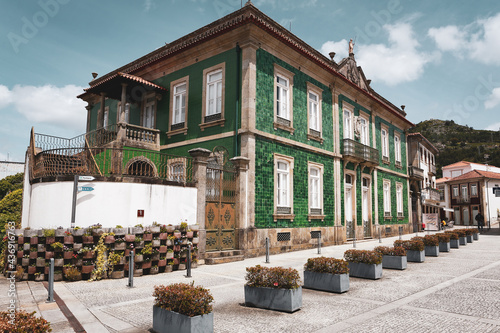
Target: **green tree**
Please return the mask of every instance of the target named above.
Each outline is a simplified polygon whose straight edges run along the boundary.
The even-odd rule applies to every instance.
[[[5,177],[4,179],[0,180],[0,200],[4,198],[9,192],[14,191],[23,187],[24,173],[18,173],[18,174]]]

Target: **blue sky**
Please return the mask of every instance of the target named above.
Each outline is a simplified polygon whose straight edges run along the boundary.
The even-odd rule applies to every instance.
[[[418,1],[396,0],[383,1],[363,0],[254,0],[254,5],[310,45],[327,55],[331,51],[336,52],[336,62],[347,55],[349,38],[355,39],[354,55],[376,91],[396,105],[406,105],[407,118],[414,123],[431,118],[451,120],[474,128],[500,130],[500,0],[424,0]],[[241,0],[130,0],[114,1],[92,0],[83,1],[71,0],[10,1],[0,0],[0,160],[22,161],[29,141],[29,131],[33,125],[36,132],[71,138],[84,132],[86,116],[85,104],[76,98],[88,85],[93,71],[102,75],[142,56],[239,8]]]

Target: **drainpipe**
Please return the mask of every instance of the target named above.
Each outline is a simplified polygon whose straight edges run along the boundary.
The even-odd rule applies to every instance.
[[[241,89],[240,75],[241,65],[240,67],[241,57],[241,49],[238,42],[237,44],[236,42],[236,63],[237,68],[236,73],[236,85],[237,89],[236,93],[235,114],[235,125],[234,132],[235,130],[234,139],[234,157],[238,156],[238,140],[239,118],[239,109]]]

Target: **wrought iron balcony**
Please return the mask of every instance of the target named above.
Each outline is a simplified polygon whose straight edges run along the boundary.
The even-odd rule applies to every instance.
[[[416,167],[414,166],[410,166],[409,169],[409,176],[413,178],[420,179],[418,180],[423,180],[424,178],[424,170]]]
[[[372,165],[379,165],[379,151],[376,149],[366,145],[362,144],[351,139],[343,139],[343,152],[344,158],[358,162],[362,163],[366,163]]]

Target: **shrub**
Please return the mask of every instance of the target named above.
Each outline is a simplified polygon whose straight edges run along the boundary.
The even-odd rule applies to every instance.
[[[422,251],[426,248],[422,240],[418,239],[412,239],[410,240],[396,240],[394,243],[394,247],[402,246],[407,251]]]
[[[34,311],[29,313],[24,310],[18,310],[15,314],[15,318],[13,321],[10,316],[10,312],[4,311],[0,312],[0,332],[4,332],[19,333],[23,332],[38,333],[51,332],[52,330],[48,321],[42,318],[35,316],[36,312]]]
[[[474,229],[468,229],[472,231],[471,232],[472,234],[476,234],[480,232],[479,231],[477,228],[472,228]]]
[[[450,236],[450,239],[457,240],[459,239],[459,234],[455,231],[445,231],[445,235],[446,234]]]
[[[309,271],[320,273],[341,274],[348,274],[349,272],[348,264],[345,260],[341,259],[330,258],[324,257],[320,257],[318,258],[309,258],[307,262],[304,266],[304,270]]]
[[[187,222],[181,222],[180,227],[181,230],[186,230],[188,226]]]
[[[82,279],[82,277],[81,272],[75,267],[73,266],[66,269],[64,275],[67,280],[72,281],[78,281]]]
[[[346,261],[355,263],[376,264],[381,264],[382,262],[382,254],[375,251],[365,250],[360,250],[350,249],[352,250],[348,250],[344,253],[344,257]]]
[[[406,249],[401,246],[393,247],[379,246],[374,248],[374,251],[381,253],[382,255],[395,256],[406,256]]]
[[[451,235],[447,233],[439,233],[435,235],[437,236],[440,243],[446,243],[450,242],[450,237]]]
[[[61,242],[55,242],[51,244],[51,247],[54,249],[63,249],[63,245],[64,246]]]
[[[259,265],[253,267],[247,267],[246,269],[247,273],[245,277],[247,282],[246,285],[252,287],[261,287],[285,289],[297,289],[301,283],[299,274],[296,269],[279,267],[263,267]]]
[[[177,283],[165,286],[163,285],[155,286],[153,295],[155,298],[155,306],[171,311],[179,313],[190,317],[207,314],[212,312],[213,306],[212,307],[213,298],[208,289],[206,289],[201,286],[194,287],[194,282],[190,284],[182,283]]]
[[[55,237],[55,230],[53,229],[44,229],[43,232],[43,236],[46,237]]]
[[[465,229],[465,232],[467,236],[469,236],[473,234],[473,232],[474,234],[473,229]]]
[[[460,237],[466,237],[467,235],[466,229],[458,229],[455,231],[459,236]]]
[[[425,235],[423,238],[424,245],[427,246],[439,246],[439,240],[437,236],[435,235]]]

